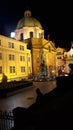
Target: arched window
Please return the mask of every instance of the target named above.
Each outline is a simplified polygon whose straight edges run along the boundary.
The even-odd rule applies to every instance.
[[[20,39],[22,42],[23,38],[23,33],[21,33],[20,35]]]
[[[33,36],[33,32],[30,32],[30,38],[34,37]]]

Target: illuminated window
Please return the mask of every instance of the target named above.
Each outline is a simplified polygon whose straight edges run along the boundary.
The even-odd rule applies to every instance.
[[[15,66],[10,66],[10,73],[15,73]]]
[[[25,72],[25,67],[23,66],[21,66],[21,72]]]
[[[14,60],[15,58],[15,56],[11,54],[9,54],[9,60]]]
[[[2,58],[2,53],[0,53],[0,61]]]
[[[10,48],[14,48],[14,43],[8,42],[8,47]]]
[[[20,50],[24,51],[24,46],[20,45]]]
[[[2,74],[2,66],[0,66],[0,74]]]
[[[20,61],[25,61],[25,57],[24,56],[20,56]]]

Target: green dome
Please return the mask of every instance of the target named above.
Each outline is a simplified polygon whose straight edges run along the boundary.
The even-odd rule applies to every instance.
[[[26,17],[21,19],[20,19],[17,25],[16,29],[19,29],[25,27],[38,27],[42,29],[42,27],[39,21],[32,17]]]
[[[25,27],[40,27],[38,28],[42,29],[42,27],[39,21],[33,17],[31,15],[31,11],[27,10],[24,12],[24,17],[18,21],[16,29],[19,29]]]

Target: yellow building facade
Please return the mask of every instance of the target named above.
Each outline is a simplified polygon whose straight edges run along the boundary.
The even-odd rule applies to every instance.
[[[3,73],[7,76],[8,80],[8,81],[17,80],[23,79],[28,77],[32,72],[31,52],[28,48],[27,50],[27,46],[26,43],[24,43],[20,41],[15,40],[4,36],[0,35],[0,82],[2,79],[2,75]]]

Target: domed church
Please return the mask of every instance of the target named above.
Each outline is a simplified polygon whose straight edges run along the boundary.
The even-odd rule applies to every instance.
[[[26,10],[24,13],[24,17],[19,20],[16,27],[15,32],[15,39],[23,42],[26,42],[27,46],[27,48],[31,50],[32,62],[32,74],[35,75],[39,74],[40,66],[40,65],[42,61],[41,62],[41,58],[42,52],[45,56],[45,65],[47,66],[48,70],[48,72],[50,72],[49,68],[53,69],[57,68],[55,66],[55,55],[56,49],[54,43],[51,41],[44,39],[44,31],[41,24],[36,18],[32,17],[32,14],[30,10]],[[54,60],[49,60],[52,58]]]
[[[39,21],[33,17],[32,16],[31,11],[27,10],[24,12],[24,17],[19,20],[17,24],[17,26],[15,32],[15,39],[18,40],[24,40],[29,38],[33,38],[31,37],[36,38],[44,38],[44,30],[43,30],[41,25]]]

